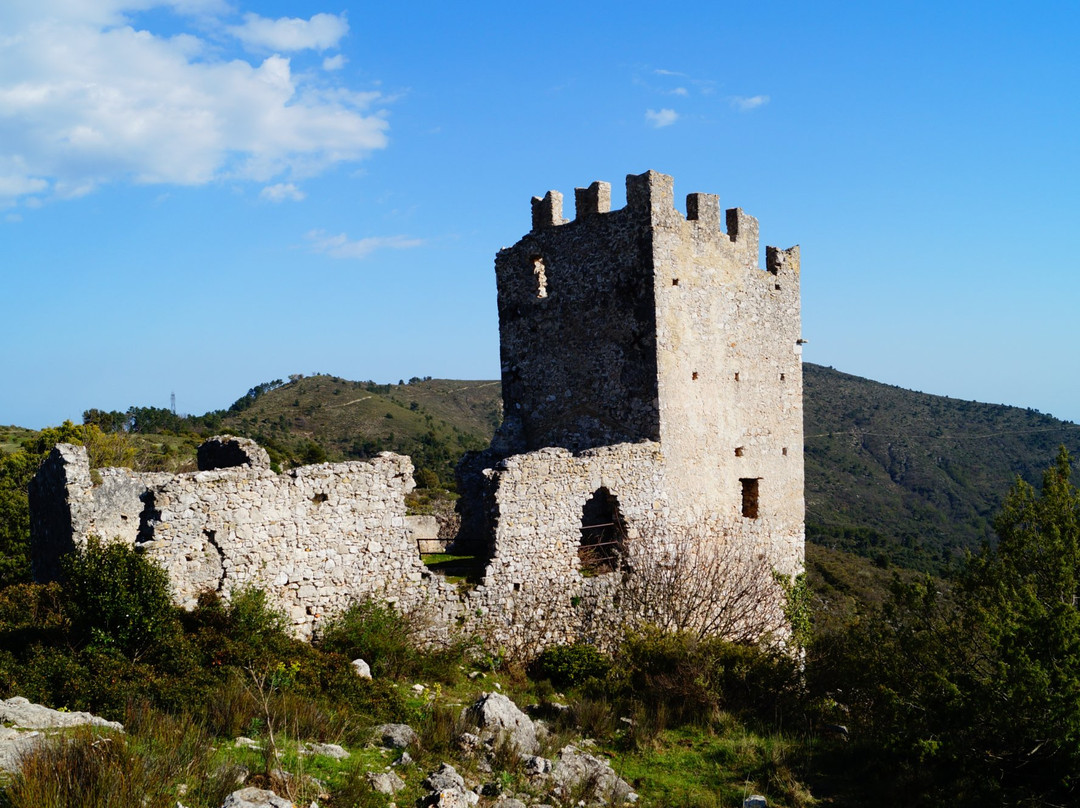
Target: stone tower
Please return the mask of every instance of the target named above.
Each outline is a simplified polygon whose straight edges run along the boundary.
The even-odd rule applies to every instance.
[[[532,201],[532,231],[496,256],[505,421],[492,448],[502,457],[559,446],[573,453],[618,444],[658,442],[663,468],[657,470],[655,500],[665,502],[655,519],[670,528],[752,538],[755,544],[771,546],[772,554],[785,569],[801,564],[803,527],[802,383],[798,249],[767,248],[765,270],[758,268],[758,222],[738,209],[726,210],[726,233],[716,195],[697,193],[687,196],[685,217],[674,207],[672,178],[652,171],[626,179],[627,206],[610,210],[610,185],[600,182],[575,190],[576,214],[572,222],[562,218],[562,195],[554,191]]]

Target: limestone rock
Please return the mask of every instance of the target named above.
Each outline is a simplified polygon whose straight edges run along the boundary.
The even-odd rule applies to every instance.
[[[25,697],[13,697],[4,701],[0,701],[0,722],[12,724],[18,727],[35,729],[78,726],[87,724],[106,727],[122,731],[124,727],[118,722],[110,721],[85,712],[63,712],[29,702]]]
[[[389,723],[378,726],[375,731],[384,747],[396,749],[403,749],[417,741],[418,737],[416,733],[409,725]]]
[[[362,659],[354,659],[351,664],[359,677],[366,679],[372,679],[370,667],[366,661]]]
[[[497,743],[504,738],[515,747],[520,754],[535,754],[539,749],[535,727],[531,719],[517,707],[511,699],[500,693],[484,693],[474,704],[463,711],[463,717],[479,728],[479,735],[483,740]]]
[[[22,756],[28,753],[45,740],[45,736],[38,732],[20,732],[16,730],[0,726],[0,772],[16,772],[20,768]]]
[[[524,770],[528,776],[538,776],[547,774],[552,771],[553,765],[551,760],[539,756],[531,755],[523,758],[522,762]]]
[[[621,779],[606,762],[592,755],[580,752],[576,747],[569,745],[559,751],[552,769],[551,776],[554,794],[565,799],[574,789],[590,783],[592,792],[589,797],[594,800],[599,800],[607,804],[618,804],[637,801],[637,796],[628,783]]]
[[[327,756],[337,760],[341,760],[350,757],[350,753],[338,744],[328,743],[311,743],[306,746],[306,750],[311,754]]]
[[[767,801],[765,797],[761,795],[752,795],[744,799],[743,808],[767,808]]]
[[[434,791],[446,790],[456,788],[464,792],[465,788],[464,780],[451,765],[443,763],[440,768],[428,775],[421,783],[422,787]]]
[[[392,772],[380,772],[382,773],[368,772],[367,778],[372,788],[375,792],[388,795],[392,795],[406,786],[405,782],[398,776]]]
[[[222,805],[222,808],[295,808],[294,803],[277,795],[272,791],[252,787],[248,787],[234,792],[227,797]]]

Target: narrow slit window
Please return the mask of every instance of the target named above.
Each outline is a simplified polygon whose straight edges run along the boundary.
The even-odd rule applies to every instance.
[[[780,381],[785,381],[786,376],[784,375],[786,374],[782,373],[780,375]]]
[[[740,379],[740,375],[739,372],[735,372],[734,375],[734,379],[737,383]]]
[[[740,480],[742,491],[742,516],[745,518],[757,519],[759,516],[759,478],[742,478]]]
[[[546,270],[546,266],[543,257],[539,255],[532,256],[533,267],[533,271],[536,281],[536,298],[541,299],[548,297]]]
[[[788,451],[787,447],[783,447],[782,450],[782,455],[787,457]]]

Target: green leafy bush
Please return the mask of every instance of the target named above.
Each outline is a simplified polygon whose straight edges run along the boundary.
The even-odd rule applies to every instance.
[[[552,647],[545,650],[534,663],[534,674],[540,677],[549,679],[557,687],[577,686],[583,684],[591,678],[602,679],[607,675],[611,667],[611,659],[594,646],[582,643],[576,643],[569,645]]]
[[[70,619],[73,638],[78,644],[115,647],[134,661],[152,651],[171,646],[179,626],[171,600],[167,573],[130,547],[118,542],[104,543],[92,536],[86,546],[66,556],[63,562],[63,603],[65,612]]]

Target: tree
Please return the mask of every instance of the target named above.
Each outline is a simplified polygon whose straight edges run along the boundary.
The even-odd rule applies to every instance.
[[[1062,447],[1054,465],[1045,472],[1040,492],[1018,480],[994,522],[1000,541],[969,560],[952,585],[930,577],[905,585],[897,577],[891,598],[878,611],[865,615],[841,633],[821,639],[812,650],[809,671],[822,693],[845,702],[865,744],[861,750],[886,754],[892,781],[879,781],[896,797],[902,794],[896,783],[904,781],[916,793],[961,804],[1014,803],[1076,804],[1080,783],[1080,493],[1071,482],[1070,458]]]

